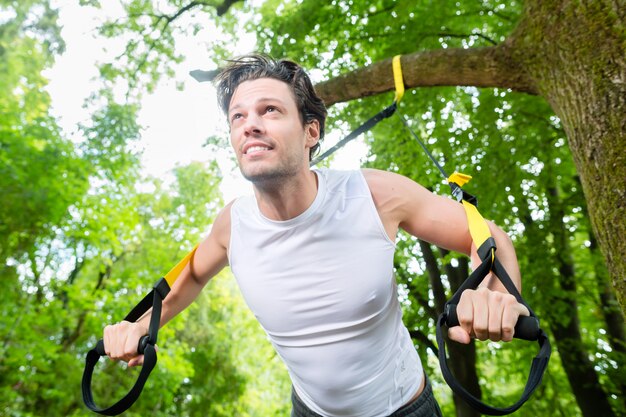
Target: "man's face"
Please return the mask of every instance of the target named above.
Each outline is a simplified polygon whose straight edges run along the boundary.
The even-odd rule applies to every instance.
[[[309,149],[319,140],[319,124],[315,122],[303,126],[293,94],[287,84],[278,80],[266,78],[242,82],[232,96],[228,114],[231,143],[236,154],[240,169],[245,178],[255,183],[280,181],[301,171],[308,168]]]

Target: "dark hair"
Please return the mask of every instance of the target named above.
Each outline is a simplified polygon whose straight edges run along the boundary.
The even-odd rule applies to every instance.
[[[303,125],[317,119],[320,127],[320,137],[318,143],[310,149],[309,161],[319,149],[320,143],[324,136],[324,130],[327,111],[323,101],[316,93],[311,80],[302,67],[292,61],[284,59],[276,60],[268,56],[260,54],[251,54],[229,60],[228,66],[224,68],[216,78],[215,83],[217,91],[218,103],[223,112],[227,115],[231,99],[236,89],[242,82],[264,78],[272,78],[286,83],[293,92],[295,100]]]

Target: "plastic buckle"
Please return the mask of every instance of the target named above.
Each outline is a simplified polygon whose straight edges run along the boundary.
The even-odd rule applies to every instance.
[[[451,189],[451,193],[454,198],[460,203],[463,201],[465,192],[462,189],[458,184],[453,182],[448,183]]]

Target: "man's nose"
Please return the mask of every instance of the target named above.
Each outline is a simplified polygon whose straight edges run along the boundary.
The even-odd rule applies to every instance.
[[[245,122],[244,130],[247,135],[258,135],[263,133],[264,129],[263,120],[259,115],[251,113],[246,117]]]

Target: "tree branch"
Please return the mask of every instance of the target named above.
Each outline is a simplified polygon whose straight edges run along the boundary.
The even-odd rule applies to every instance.
[[[242,0],[224,0],[224,1],[221,5],[217,6],[216,7],[217,16],[221,16],[227,13],[227,12],[231,6],[238,2],[244,1]]]
[[[417,302],[425,311],[427,315],[435,321],[437,320],[439,313],[437,310],[429,305],[429,300],[417,291],[411,291],[411,294]]]
[[[412,53],[401,58],[405,88],[437,86],[457,86],[498,87],[531,94],[538,94],[537,88],[522,68],[510,57],[508,46],[502,44],[492,47],[463,49],[459,48],[435,50]],[[387,59],[320,83],[316,85],[317,92],[329,106],[336,103],[344,102],[395,90],[392,69],[391,58]]]

